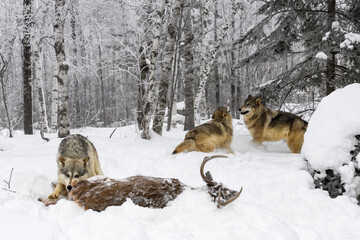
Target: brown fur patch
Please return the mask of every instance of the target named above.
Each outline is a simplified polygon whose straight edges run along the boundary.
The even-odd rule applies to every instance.
[[[188,132],[185,137],[184,141],[177,146],[173,152],[174,154],[186,151],[188,152],[190,151],[211,152],[217,149],[226,149],[231,153],[233,152],[230,146],[232,139],[233,134],[232,117],[230,113],[228,112],[228,108],[224,107],[220,107],[214,111],[212,116],[212,120],[206,123],[196,127]]]
[[[262,143],[265,141],[277,141],[283,139],[287,141],[287,144],[290,150],[295,153],[299,153],[301,150],[303,142],[304,134],[307,128],[307,122],[295,115],[287,112],[278,111],[266,108],[261,102],[261,98],[249,95],[241,109],[239,109],[244,116],[244,121],[253,138],[253,141],[257,143]]]
[[[89,181],[81,181],[74,187],[70,193],[70,199],[86,209],[92,209],[96,211],[103,211],[109,206],[121,206],[129,197],[135,205],[144,207],[157,208],[164,208],[168,202],[174,200],[177,196],[183,192],[185,186],[179,180],[171,178],[167,179],[161,178],[138,176],[133,176],[120,181],[108,178]]]

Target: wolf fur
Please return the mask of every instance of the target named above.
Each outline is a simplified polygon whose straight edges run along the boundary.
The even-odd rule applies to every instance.
[[[215,110],[212,116],[212,120],[206,123],[196,127],[187,133],[183,142],[179,144],[173,152],[175,154],[186,151],[188,152],[190,151],[211,152],[217,149],[225,149],[232,154],[233,152],[230,146],[232,140],[233,134],[232,117],[230,113],[229,107],[220,107]]]
[[[59,146],[57,155],[58,177],[58,182],[55,189],[53,193],[49,195],[48,199],[54,199],[59,197],[61,193],[66,193],[65,190],[70,191],[75,184],[81,180],[85,180],[93,176],[98,175],[103,175],[98,157],[97,151],[92,143],[88,139],[83,136],[79,134],[75,134],[67,137],[62,140]]]
[[[301,118],[290,113],[266,108],[262,103],[260,97],[254,97],[249,95],[241,109],[239,109],[244,117],[244,121],[253,138],[253,142],[261,144],[265,141],[276,141],[285,139],[290,150],[294,153],[300,153],[303,144],[304,134],[307,128],[307,122],[301,119]]]

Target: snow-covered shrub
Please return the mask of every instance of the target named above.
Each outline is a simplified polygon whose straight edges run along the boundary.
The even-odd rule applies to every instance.
[[[316,186],[328,191],[331,197],[335,197],[344,193],[353,197],[358,197],[360,193],[360,167],[359,162],[360,158],[359,151],[360,117],[360,84],[355,83],[335,91],[323,99],[309,121],[308,129],[304,137],[304,143],[302,149],[302,156],[308,163],[310,171],[314,178],[314,182]]]

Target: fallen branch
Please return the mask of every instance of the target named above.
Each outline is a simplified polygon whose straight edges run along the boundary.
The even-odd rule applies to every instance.
[[[13,193],[17,193],[15,192],[17,191],[11,190],[11,183],[13,171],[14,170],[12,167],[9,179],[9,181],[3,180],[8,186],[7,190],[6,188],[2,188],[2,189]]]

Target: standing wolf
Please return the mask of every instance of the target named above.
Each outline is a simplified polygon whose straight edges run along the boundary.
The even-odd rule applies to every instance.
[[[233,153],[230,145],[232,141],[233,134],[232,117],[230,113],[229,107],[220,107],[215,110],[212,116],[212,120],[206,123],[196,127],[188,132],[185,136],[184,141],[177,146],[173,153],[174,154],[186,151],[190,151],[211,152],[219,148],[228,150],[228,152]]]
[[[53,199],[58,198],[60,194],[66,190],[70,191],[75,184],[79,181],[84,180],[96,175],[103,175],[100,164],[98,158],[97,152],[94,146],[88,139],[81,135],[75,134],[67,137],[62,140],[59,146],[57,155],[58,175],[58,182],[55,189],[53,193],[49,195],[48,199]]]
[[[253,141],[260,144],[265,141],[277,141],[283,139],[285,139],[290,150],[294,153],[300,153],[303,144],[304,134],[307,128],[307,122],[296,116],[290,113],[275,110],[266,108],[261,102],[261,98],[249,95],[241,109],[239,109],[244,117],[244,121],[253,138]]]

